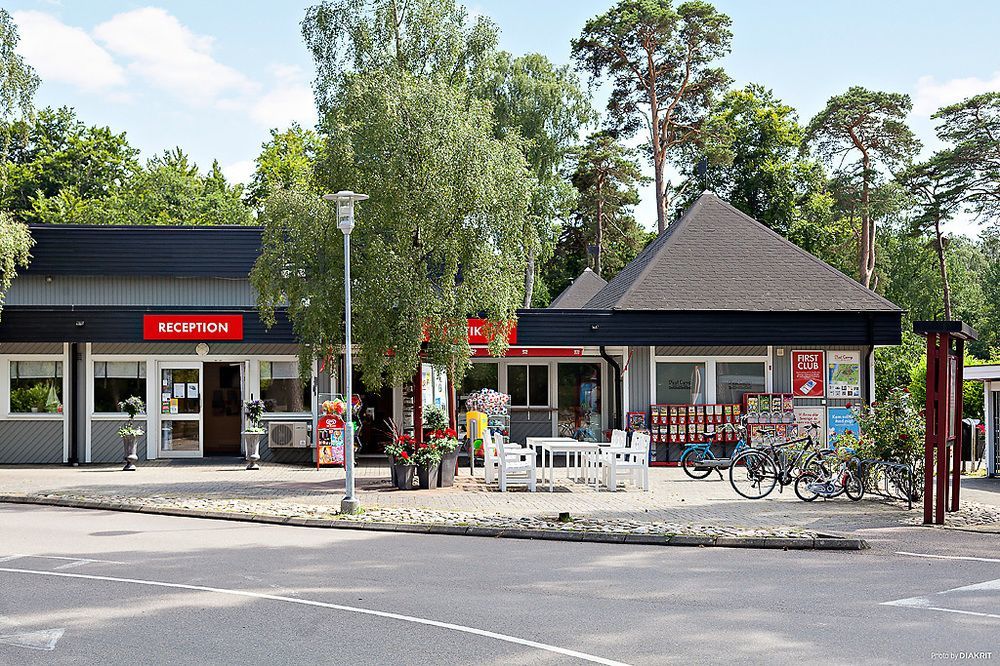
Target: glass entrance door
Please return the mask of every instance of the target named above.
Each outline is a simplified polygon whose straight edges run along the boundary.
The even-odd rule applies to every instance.
[[[203,456],[202,405],[202,363],[160,363],[159,368],[161,401],[160,406],[160,432],[159,457],[199,457]]]

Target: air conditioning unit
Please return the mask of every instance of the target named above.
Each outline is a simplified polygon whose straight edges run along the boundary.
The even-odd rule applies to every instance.
[[[309,433],[309,423],[300,421],[268,421],[268,447],[272,449],[279,448],[309,448],[311,444]]]

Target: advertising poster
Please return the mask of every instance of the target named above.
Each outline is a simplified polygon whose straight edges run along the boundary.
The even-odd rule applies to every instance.
[[[861,399],[861,366],[860,351],[829,351],[827,355],[827,364],[828,398]]]
[[[186,383],[187,398],[192,399],[197,399],[199,396],[199,387],[198,383],[194,382],[194,383]]]
[[[851,409],[844,407],[828,407],[828,436],[831,443],[841,434],[849,430],[857,436],[860,431],[859,425]]]
[[[824,374],[825,360],[823,351],[810,351],[796,350],[791,353],[792,369],[792,392],[797,397],[815,397],[820,398],[824,396]]]
[[[173,383],[173,397],[180,399],[186,398],[186,388],[187,384],[183,382]]]
[[[827,422],[826,407],[822,406],[797,406],[794,408],[795,420],[797,427],[798,437],[804,437],[810,434],[824,446],[827,442],[826,432],[827,430]],[[817,431],[811,432],[804,429],[804,426],[814,424],[819,426]]]

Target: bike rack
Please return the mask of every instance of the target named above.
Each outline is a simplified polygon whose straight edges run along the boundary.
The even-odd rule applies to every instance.
[[[875,459],[863,459],[860,464],[862,477],[867,492],[889,499],[902,499],[906,501],[908,510],[912,509],[916,490],[914,483],[914,471],[912,465]],[[901,497],[899,491],[893,491],[890,487],[890,483],[901,478],[906,480],[907,488],[904,490],[906,497]],[[879,484],[878,479],[884,483]]]

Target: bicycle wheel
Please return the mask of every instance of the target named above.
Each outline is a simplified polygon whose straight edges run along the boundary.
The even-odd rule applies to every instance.
[[[814,483],[818,481],[818,477],[814,472],[808,471],[804,471],[796,480],[794,486],[795,493],[802,501],[810,502],[816,499],[819,495],[808,488],[809,484]]]
[[[801,465],[801,472],[804,473],[808,472],[812,473],[819,478],[826,478],[829,474],[830,467],[827,463],[827,459],[834,454],[832,450],[816,450],[808,456]]]
[[[713,471],[709,468],[697,467],[707,457],[705,449],[696,449],[692,448],[684,452],[680,458],[680,464],[686,475],[693,479],[700,480],[705,478]]]
[[[862,499],[865,492],[864,483],[860,475],[856,470],[849,467],[844,473],[846,477],[843,484],[843,488],[848,498],[854,501],[858,501]]]
[[[734,458],[729,469],[730,482],[734,490],[743,497],[750,499],[762,499],[772,492],[778,482],[778,469],[771,457],[764,451],[749,449]]]

